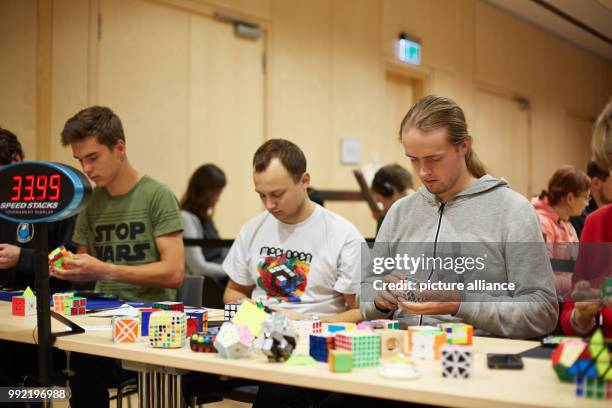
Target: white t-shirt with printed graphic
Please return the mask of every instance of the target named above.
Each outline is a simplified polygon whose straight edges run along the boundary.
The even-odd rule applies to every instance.
[[[365,242],[358,230],[346,219],[316,204],[315,209],[307,219],[297,224],[285,224],[276,219],[267,211],[260,214],[247,223],[241,230],[223,263],[223,269],[236,284],[247,286],[255,285],[252,295],[252,299],[275,298],[281,302],[280,306],[303,313],[315,313],[323,315],[332,315],[347,310],[343,294],[358,294],[360,280],[361,244]]]

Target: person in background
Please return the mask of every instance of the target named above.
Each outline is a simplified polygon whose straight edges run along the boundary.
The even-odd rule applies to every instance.
[[[401,198],[414,193],[412,176],[405,168],[397,164],[392,164],[381,167],[376,173],[373,179],[371,189],[374,200],[382,206],[382,213],[377,222],[377,233],[380,228],[387,212],[395,202]]]
[[[572,269],[564,270],[557,265],[557,261],[564,260],[575,260],[577,255],[577,248],[578,238],[573,226],[569,221],[569,217],[582,214],[587,204],[589,198],[590,181],[587,175],[573,166],[566,165],[558,169],[549,180],[548,187],[539,197],[531,200],[539,219],[541,229],[548,249],[550,258],[553,259],[555,275],[555,283],[558,296],[563,299],[571,290],[571,275]]]
[[[575,286],[571,296],[574,301],[564,301],[561,316],[561,328],[566,335],[577,335],[584,336],[592,334],[598,326],[602,327],[606,338],[612,338],[612,306],[610,298],[604,299],[600,298],[600,289],[603,284],[612,277],[612,205],[606,205],[591,213],[586,219],[580,240],[580,250],[572,280]],[[592,140],[593,161],[602,169],[612,170],[612,99],[604,109],[595,123]]]
[[[587,166],[587,175],[590,177],[591,181],[590,193],[591,197],[587,206],[581,214],[577,216],[570,217],[570,221],[573,225],[579,239],[580,239],[586,218],[591,213],[605,205],[612,203],[612,177],[610,177],[610,171],[606,169],[603,169],[592,160],[590,160]]]
[[[205,164],[196,169],[190,178],[187,189],[180,202],[181,212],[184,228],[183,237],[190,239],[218,240],[220,238],[213,221],[214,209],[227,183],[225,174],[219,167],[213,164]],[[207,307],[223,308],[223,294],[228,278],[221,265],[227,252],[224,248],[212,247],[186,246],[185,251],[185,274],[205,277],[205,290],[204,301]]]

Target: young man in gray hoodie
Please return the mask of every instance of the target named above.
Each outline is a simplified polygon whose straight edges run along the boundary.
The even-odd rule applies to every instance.
[[[378,234],[371,260],[390,258],[386,275],[373,275],[366,272],[362,284],[360,309],[364,318],[371,319],[395,317],[404,325],[427,325],[453,321],[471,324],[479,331],[507,338],[531,338],[544,335],[552,331],[557,323],[558,311],[552,270],[544,245],[537,217],[529,201],[509,187],[506,181],[488,175],[473,150],[463,110],[451,99],[428,95],[422,99],[407,113],[400,126],[400,141],[423,185],[416,193],[400,200],[390,209]],[[402,279],[398,269],[407,265],[399,261],[405,254],[422,260],[422,266],[404,274],[417,285],[441,281],[463,284],[444,291],[395,290],[389,283],[396,283]],[[471,270],[461,274],[451,263],[466,252],[481,261],[471,265]],[[434,261],[423,268],[427,256],[434,259],[450,254],[451,270]],[[469,284],[474,284],[498,284],[497,290],[466,290]]]

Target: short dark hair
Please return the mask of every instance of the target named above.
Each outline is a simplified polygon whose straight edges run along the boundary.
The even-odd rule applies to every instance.
[[[590,160],[587,165],[587,174],[591,179],[595,177],[599,178],[602,181],[606,181],[607,179],[610,175],[610,171],[605,170],[603,169],[594,162],[596,161]]]
[[[198,216],[202,222],[210,219],[210,211],[214,195],[218,193],[225,187],[227,183],[225,173],[217,166],[213,164],[205,164],[196,169],[192,175],[189,181],[187,190],[181,200],[181,208]]]
[[[372,182],[372,190],[377,193],[385,197],[391,197],[394,191],[402,192],[409,188],[413,188],[413,183],[411,174],[403,167],[397,164],[391,164],[380,168],[376,173]]]
[[[92,106],[82,110],[72,117],[68,119],[61,134],[62,145],[65,146],[74,142],[83,140],[94,135],[98,142],[112,149],[120,139],[125,141],[124,133],[121,121],[119,118],[110,108],[101,106]]]
[[[23,160],[25,156],[21,145],[16,135],[10,131],[6,129],[0,127],[0,165],[6,165],[11,163],[15,160]]]
[[[297,183],[306,171],[307,165],[306,158],[302,150],[295,144],[287,140],[281,139],[270,139],[258,148],[253,157],[253,169],[258,173],[265,171],[273,158],[278,158],[288,172]]]

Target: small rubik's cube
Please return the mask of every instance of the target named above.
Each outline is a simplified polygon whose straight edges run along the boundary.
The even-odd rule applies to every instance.
[[[139,311],[140,333],[141,336],[146,337],[148,336],[149,327],[149,323],[150,317],[152,313],[158,311],[162,311],[162,309],[146,308],[140,308]]]
[[[36,307],[36,297],[30,288],[28,286],[21,296],[13,296],[12,301],[12,314],[18,316],[24,316],[35,315],[37,310]]]
[[[338,332],[336,335],[335,344],[336,350],[345,350],[351,352],[353,357],[353,367],[362,367],[379,366],[381,351],[381,337],[377,332],[366,330],[354,330],[349,332]]]
[[[87,299],[83,297],[69,297],[64,300],[64,315],[80,315],[86,313]]]
[[[297,336],[296,347],[293,353],[308,355],[310,346],[310,335],[322,332],[322,320],[297,320],[292,322],[293,327]]]
[[[74,254],[63,246],[59,246],[59,247],[50,252],[48,256],[49,260],[54,267],[61,269],[66,269],[69,267],[64,263],[68,259],[73,259],[75,258]]]
[[[331,350],[329,353],[329,365],[330,371],[338,373],[352,372],[353,361],[353,357],[351,353],[347,351],[339,350]]]
[[[74,297],[74,293],[70,293],[66,292],[68,293],[59,293],[53,294],[53,311],[57,312],[58,313],[64,313],[65,305],[65,301],[66,299]]]
[[[439,327],[431,326],[411,326],[407,328],[406,342],[404,351],[411,354],[413,345],[413,337],[414,333],[418,332],[422,332],[429,331],[438,333],[442,331]]]
[[[328,360],[329,351],[335,349],[335,335],[331,333],[319,333],[317,334],[312,334],[309,336],[310,342],[309,353],[311,357],[320,362],[327,362]]]
[[[441,346],[442,376],[452,378],[468,378],[471,376],[472,368],[472,363],[473,349],[471,345],[464,345],[446,344]]]
[[[224,305],[224,320],[227,321],[231,321],[240,307],[240,303],[229,303]]]
[[[185,313],[186,313],[187,317],[192,317],[196,318],[198,322],[197,331],[199,332],[203,332],[207,331],[208,327],[208,311],[205,309],[187,309]]]
[[[112,329],[113,341],[116,343],[133,343],[137,340],[139,328],[139,319],[132,317],[112,317]]]
[[[229,359],[236,359],[241,358],[247,354],[254,339],[253,335],[247,326],[225,322],[221,327],[221,328],[215,339],[214,346],[222,358]]]
[[[152,347],[161,348],[180,348],[184,346],[186,337],[186,317],[184,313],[172,311],[158,311],[151,314],[149,318],[149,342]]]
[[[388,357],[402,353],[403,346],[405,343],[405,338],[406,332],[402,330],[392,329],[385,329],[381,330],[378,330],[375,332],[381,336],[381,356],[384,358]]]
[[[441,353],[441,348],[446,342],[446,334],[439,330],[437,331],[417,331],[412,334],[412,350],[411,352],[413,357],[428,360],[436,360],[440,359]]]
[[[576,376],[575,380],[576,388],[576,396],[600,400],[607,400],[612,399],[612,381],[608,381],[601,377],[583,376]]]
[[[168,311],[184,312],[184,306],[183,302],[179,302],[163,301],[164,302],[159,302],[153,303],[152,308],[160,309]]]
[[[444,323],[439,326],[446,335],[447,343],[452,344],[471,345],[473,336],[473,327],[470,325],[462,323]]]
[[[213,353],[217,352],[214,346],[215,340],[215,336],[206,332],[201,332],[192,335],[190,339],[190,346],[191,350],[195,352]]]

